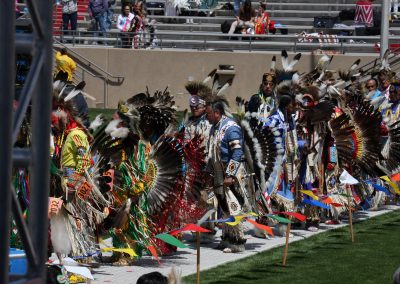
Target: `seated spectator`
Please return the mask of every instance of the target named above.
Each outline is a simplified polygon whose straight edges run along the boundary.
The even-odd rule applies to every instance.
[[[372,2],[369,0],[361,0],[356,2],[356,8],[355,17],[354,21],[356,25],[363,25],[367,27],[372,27],[374,22],[373,17],[373,11]]]
[[[266,3],[261,2],[259,6],[257,18],[255,20],[255,34],[267,34],[270,32],[274,34],[275,34],[276,30],[274,26],[275,22],[271,21],[269,16],[267,12],[266,11]]]
[[[252,8],[251,2],[250,0],[246,0],[243,5],[240,9],[239,12],[239,16],[236,17],[236,21],[233,22],[230,29],[228,33],[233,34],[236,30],[237,27],[244,28],[246,33],[251,33],[253,32],[248,32],[248,29],[254,30],[254,24],[255,12]],[[243,34],[243,29],[242,32]]]
[[[129,5],[125,5],[122,11],[122,13],[118,17],[117,23],[117,27],[121,33],[122,47],[125,48],[131,48],[132,44],[132,38],[130,33],[132,24],[132,22],[134,19],[134,15],[131,11],[131,7]]]

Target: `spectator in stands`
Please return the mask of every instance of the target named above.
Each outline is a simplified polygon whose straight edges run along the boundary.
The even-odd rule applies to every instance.
[[[19,18],[21,16],[21,12],[19,11],[18,4],[18,0],[15,0],[15,10],[16,18]]]
[[[116,0],[108,0],[108,5],[106,21],[106,29],[109,30],[112,28],[113,20],[114,11],[114,7],[116,3]]]
[[[266,3],[262,2],[260,2],[257,18],[255,20],[255,34],[267,34],[270,32],[274,34],[275,34],[276,30],[274,26],[275,22],[271,21],[269,16],[266,10]]]
[[[99,30],[99,28],[102,33],[106,33],[106,28],[107,26],[106,21],[108,6],[108,1],[106,0],[89,0],[88,11],[89,9],[89,14],[92,19],[95,19],[95,30]]]
[[[399,9],[398,10],[399,6],[399,0],[391,0],[391,3],[390,8],[393,12],[394,13],[398,13]]]
[[[245,28],[246,30],[249,29],[254,29],[254,25],[255,11],[252,9],[251,0],[246,0],[243,5],[240,9],[239,11],[239,15],[236,17],[236,21],[233,22],[230,29],[228,33],[232,35],[235,31],[237,27]]]
[[[234,4],[233,6],[234,12],[234,16],[237,17],[238,17],[240,9],[241,5],[242,7],[243,0],[234,0]]]
[[[154,25],[156,22],[154,19],[150,21],[148,17],[147,18],[147,13],[146,8],[143,1],[139,1],[136,5],[137,5],[137,12],[140,16],[142,20],[142,31],[145,33],[143,39],[145,41],[145,45],[147,46],[152,44],[154,39],[154,34],[155,30]]]
[[[367,89],[369,93],[372,92],[374,92],[374,94],[371,98],[371,100],[373,100],[381,96],[381,91],[378,90],[378,82],[375,78],[371,78],[373,79],[368,80],[366,86]]]
[[[62,14],[63,30],[66,31],[68,30],[69,23],[72,31],[75,31],[77,28],[77,19],[78,9],[77,0],[61,0],[62,10]]]
[[[72,59],[68,56],[67,51],[64,47],[63,49],[62,49],[56,53],[56,74],[57,74],[61,71],[66,72],[68,75],[67,81],[72,83],[73,76],[76,69],[76,64],[73,59]]]
[[[373,17],[373,12],[372,1],[370,0],[360,0],[356,2],[356,6],[355,17],[354,21],[356,25],[363,25],[367,27],[372,27],[374,22]]]
[[[125,5],[123,8],[122,12],[118,17],[117,23],[117,27],[121,33],[122,47],[125,48],[131,48],[132,44],[132,37],[130,33],[131,31],[132,23],[135,17],[133,13],[131,13],[131,8],[129,5]]]
[[[140,34],[143,30],[143,19],[145,15],[142,10],[140,6],[141,6],[140,2],[137,2],[133,7],[133,12],[135,16],[133,21],[132,23],[131,30],[136,33],[133,37],[133,45],[135,49],[138,49],[139,47],[140,38]]]
[[[150,22],[149,21],[147,17],[147,13],[145,9],[144,2],[142,1],[138,1],[135,5],[133,9],[133,11],[135,15],[134,26],[133,31],[137,33],[134,37],[134,47],[135,49],[139,48],[139,43],[141,42],[145,44],[146,45],[150,45],[152,42],[154,38],[154,28],[153,24],[156,22],[154,20]],[[150,38],[149,42],[146,42],[146,38],[150,33]]]

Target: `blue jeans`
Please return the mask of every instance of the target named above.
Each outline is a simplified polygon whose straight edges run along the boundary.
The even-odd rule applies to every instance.
[[[106,13],[106,29],[109,30],[112,28],[113,15],[114,13],[113,14],[113,9],[111,8],[109,8]]]
[[[101,32],[104,33],[107,31],[107,26],[106,21],[107,17],[107,13],[106,12],[104,13],[99,13],[95,15],[94,16],[96,23],[95,30],[99,30],[99,28]]]
[[[241,3],[245,1],[242,0],[234,0],[234,15],[237,16],[238,16]]]

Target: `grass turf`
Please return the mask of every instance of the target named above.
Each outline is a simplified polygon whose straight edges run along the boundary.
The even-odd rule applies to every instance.
[[[112,116],[116,110],[117,109],[110,109],[94,108],[90,108],[89,111],[89,117],[90,121],[93,121],[98,114],[103,114],[107,120],[112,118]]]
[[[281,266],[283,247],[276,248],[238,261],[219,266],[201,273],[201,283],[281,283],[374,283],[392,283],[392,276],[394,272],[400,265],[400,212],[396,211],[355,224],[355,243],[351,243],[348,226],[314,236],[307,239],[290,244],[286,267]],[[184,283],[196,283],[196,274],[184,278]]]

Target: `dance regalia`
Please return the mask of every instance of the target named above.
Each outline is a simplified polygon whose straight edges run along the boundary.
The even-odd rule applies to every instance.
[[[224,218],[233,215],[237,215],[250,209],[248,206],[247,193],[243,192],[243,188],[237,183],[231,186],[224,186],[224,179],[230,176],[235,177],[243,162],[243,135],[240,126],[233,120],[223,115],[219,122],[213,126],[210,132],[208,164],[210,170],[214,177],[213,182],[214,191],[219,203]],[[234,227],[224,224],[223,230],[222,241],[220,245],[222,249],[228,248],[235,252],[244,250],[244,244],[246,241],[243,230],[243,224],[240,223]]]
[[[298,157],[297,144],[297,134],[293,117],[289,117],[289,122],[286,122],[283,114],[278,108],[270,117],[267,122],[264,123],[264,127],[274,127],[279,133],[279,139],[274,143],[278,142],[279,149],[283,149],[284,153],[283,157],[280,161],[281,163],[271,175],[269,179],[273,181],[267,185],[266,191],[270,197],[286,210],[292,210],[294,205],[294,196],[292,190],[293,183],[297,175],[296,165]]]

